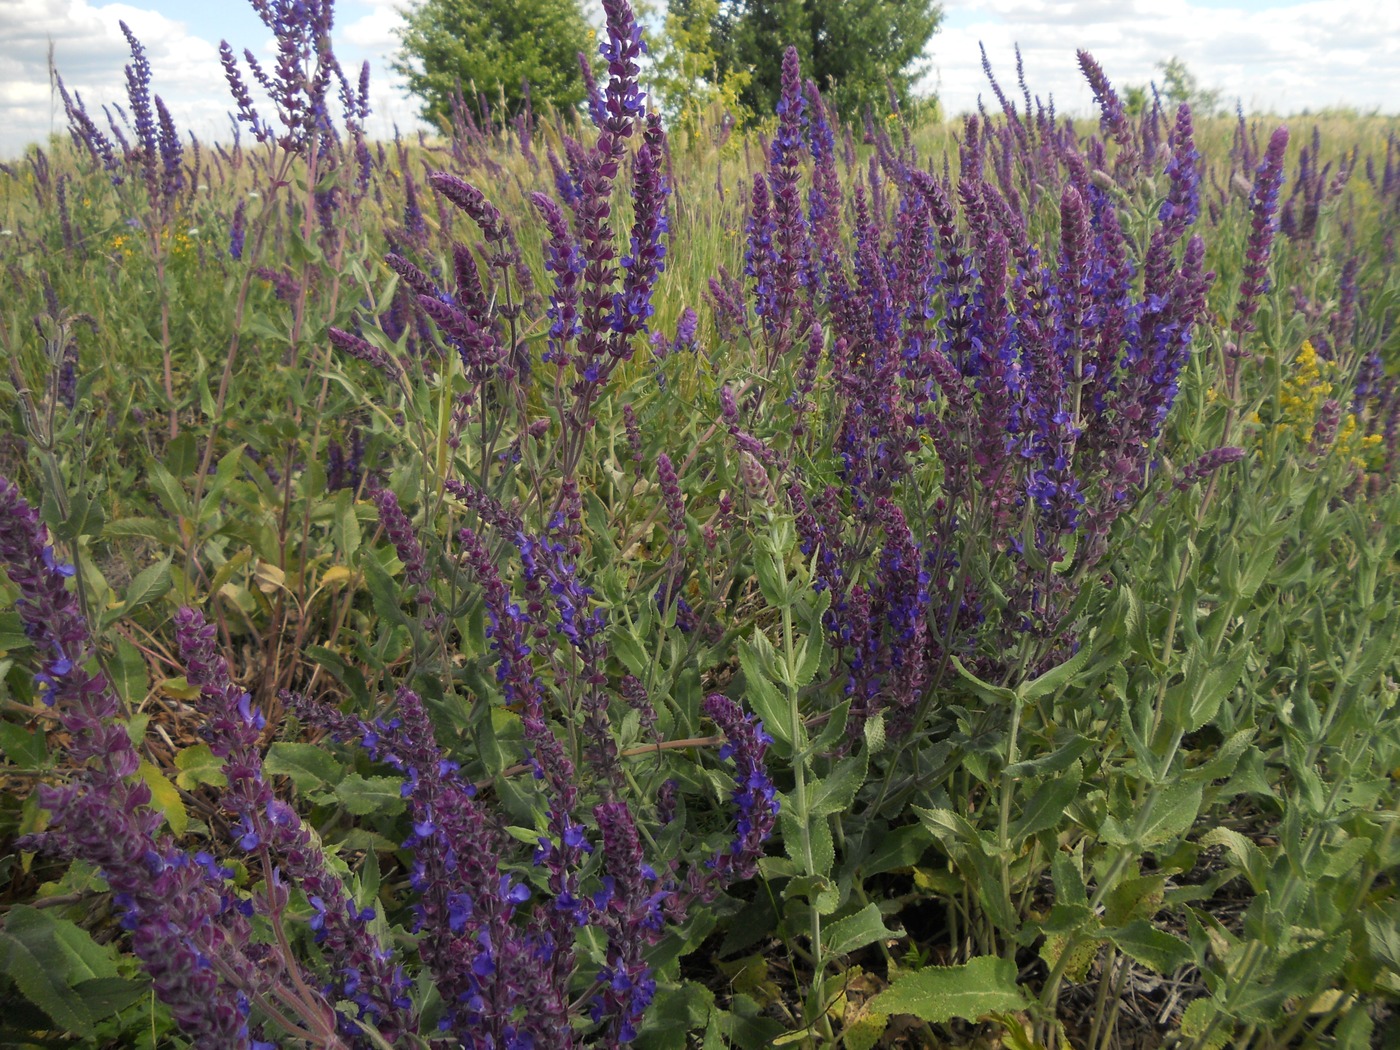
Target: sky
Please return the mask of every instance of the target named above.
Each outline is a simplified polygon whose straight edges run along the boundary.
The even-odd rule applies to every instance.
[[[968,111],[989,94],[978,47],[984,44],[994,71],[1009,94],[1016,95],[1015,46],[1020,45],[1028,85],[1035,96],[1053,97],[1059,113],[1090,114],[1093,100],[1077,69],[1075,50],[1089,49],[1116,85],[1144,84],[1159,75],[1157,63],[1179,55],[1206,89],[1219,89],[1228,105],[1240,100],[1246,110],[1287,114],[1338,106],[1395,113],[1400,110],[1400,93],[1393,90],[1400,67],[1400,4],[1389,0],[945,0],[945,23],[931,41],[921,90],[938,94],[948,114]],[[272,36],[244,0],[0,0],[0,158],[11,158],[66,125],[48,76],[49,48],[67,87],[80,91],[91,112],[124,99],[123,67],[131,57],[117,24],[124,19],[145,46],[154,72],[153,89],[170,107],[178,125],[206,140],[228,139],[229,98],[216,51],[221,38],[267,59],[272,55]],[[387,66],[399,42],[393,32],[403,0],[338,0],[334,42],[337,55],[353,79],[362,60],[371,62],[372,137],[388,137],[394,128],[417,129],[416,105]]]

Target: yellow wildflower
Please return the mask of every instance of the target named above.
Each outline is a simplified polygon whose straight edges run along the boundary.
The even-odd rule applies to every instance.
[[[1276,424],[1276,431],[1293,433],[1301,443],[1306,444],[1312,439],[1321,406],[1334,390],[1333,377],[1335,365],[1319,355],[1310,341],[1304,341],[1295,360],[1295,372],[1285,380],[1280,394],[1280,414]]]

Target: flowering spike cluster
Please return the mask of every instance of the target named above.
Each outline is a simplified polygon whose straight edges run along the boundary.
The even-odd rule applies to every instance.
[[[710,694],[702,705],[703,713],[714,721],[727,740],[720,751],[720,759],[733,759],[735,764],[735,789],[731,797],[738,813],[734,837],[727,848],[716,853],[707,863],[708,876],[692,871],[691,888],[703,899],[709,900],[724,885],[754,876],[766,840],[775,826],[779,805],[773,784],[766,771],[763,759],[772,738],[763,729],[762,721],[746,714],[735,701],[720,694]]]
[[[380,521],[403,566],[405,581],[416,589],[415,602],[425,605],[432,601],[432,595],[429,585],[431,578],[422,546],[411,521],[401,508],[394,492],[386,487],[375,487],[371,494],[379,513]]]
[[[396,382],[403,374],[403,368],[384,351],[368,342],[361,337],[332,326],[328,330],[328,337],[333,345],[345,353],[369,364],[384,374],[392,382]]]
[[[331,730],[339,738],[354,741],[405,778],[401,790],[409,806],[412,830],[403,847],[413,856],[410,882],[419,895],[415,912],[420,954],[432,973],[446,1011],[441,1027],[470,1050],[520,1045],[576,1046],[568,1027],[567,977],[574,964],[570,914],[563,925],[540,922],[538,910],[526,924],[519,920],[532,896],[529,886],[508,872],[504,863],[510,843],[499,822],[476,801],[474,787],[462,780],[457,764],[442,754],[421,699],[409,689],[398,691],[398,717],[370,723],[297,697],[291,698],[299,714]],[[580,826],[575,833],[580,851],[586,847]]]
[[[1165,167],[1170,179],[1169,193],[1159,209],[1158,219],[1163,225],[1163,231],[1171,242],[1176,242],[1195,221],[1199,214],[1200,154],[1195,148],[1190,107],[1185,103],[1181,103],[1171,137],[1171,158]]]
[[[1242,460],[1245,455],[1245,449],[1235,446],[1222,446],[1204,453],[1182,470],[1180,477],[1174,483],[1174,488],[1179,491],[1185,491],[1199,482],[1209,477],[1224,466]]]
[[[125,22],[121,21],[119,25],[132,54],[132,60],[124,69],[129,104],[133,121],[140,164],[143,170],[149,196],[152,201],[159,199],[157,166],[159,158],[158,133],[150,92],[152,73],[144,48]]]
[[[359,90],[350,84],[331,47],[331,34],[334,18],[334,0],[250,0],[252,7],[274,38],[275,59],[269,72],[248,48],[242,53],[250,75],[271,101],[281,133],[257,113],[231,48],[221,42],[220,57],[236,108],[235,121],[246,125],[260,143],[273,140],[287,153],[324,152],[341,142],[330,113],[332,91],[339,94],[347,130],[358,139],[368,112],[367,72],[361,68]]]
[[[236,206],[230,227],[229,248],[229,255],[233,260],[238,261],[242,259],[246,235],[246,200],[240,199]]]
[[[800,283],[810,272],[808,232],[798,188],[804,129],[808,122],[797,50],[789,46],[784,55],[781,78],[781,93],[777,108],[779,120],[777,133],[771,145],[768,185],[772,200],[772,300],[767,307],[765,326],[773,338],[768,350],[767,366],[770,371],[791,346],[794,334],[794,312]]]
[[[877,153],[865,177],[855,182],[850,242],[843,237],[819,94],[807,91],[805,111],[813,115],[804,135],[814,164],[802,227],[814,238],[796,305],[779,307],[779,242],[781,178],[756,179],[747,212],[749,296],[735,295],[722,275],[710,284],[720,338],[740,338],[746,297],[765,326],[798,323],[815,335],[808,348],[828,346],[842,488],[814,498],[799,485],[789,492],[806,552],[817,557],[817,584],[833,593],[826,627],[851,669],[852,724],[888,707],[897,723],[918,704],[928,669],[952,654],[1015,650],[1020,633],[1056,637],[1069,604],[1065,574],[1043,571],[1075,551],[1077,565],[1102,558],[1109,528],[1139,497],[1156,465],[1155,451],[1213,276],[1204,267],[1204,244],[1189,233],[1200,211],[1200,166],[1189,109],[1180,109],[1165,135],[1148,122],[1139,136],[1099,67],[1085,54],[1081,62],[1104,110],[1104,130],[1118,146],[1113,160],[1100,140],[1082,144],[1029,96],[1024,117],[997,89],[1006,121],[973,121],[960,161],[961,178],[922,171],[908,148],[898,149],[871,126]],[[1166,198],[1140,256],[1126,238],[1118,200],[1147,164],[1157,165]],[[990,587],[958,559],[969,529],[1004,554]],[[926,445],[942,467],[936,495],[915,505],[905,480]],[[784,103],[769,168],[791,156],[795,70],[784,64]],[[1036,198],[1053,193],[1060,227],[1048,246],[1034,241]],[[869,567],[849,583],[847,528],[857,528]],[[791,405],[802,405],[819,357],[795,369]],[[987,593],[1003,604],[992,623],[983,625]],[[990,655],[988,673],[1003,673]]]
[[[303,889],[315,912],[311,925],[335,976],[330,992],[357,1005],[359,1019],[369,1021],[389,1041],[415,1030],[409,1012],[408,981],[389,949],[375,938],[368,924],[374,917],[374,910],[357,908],[340,878],[329,871],[325,855],[292,807],[276,797],[264,774],[259,743],[265,720],[248,693],[232,682],[225,659],[216,653],[216,628],[192,608],[182,608],[175,616],[177,643],[189,683],[200,687],[200,700],[208,715],[202,730],[214,755],[223,759],[229,786],[222,801],[234,822],[231,831],[237,847],[262,861],[271,899],[269,911],[275,914],[284,906],[276,887],[282,878]],[[347,1020],[341,1026],[350,1034],[358,1029]]]
[[[34,680],[44,702],[53,707],[68,736],[67,758],[75,773],[63,787],[40,786],[38,801],[52,816],[47,830],[20,843],[22,848],[48,851],[96,865],[113,892],[134,952],[152,978],[154,994],[169,1007],[178,1025],[200,1048],[249,1047],[249,994],[266,986],[247,953],[250,930],[243,913],[203,867],[157,833],[163,819],[151,806],[151,790],[136,775],[142,761],[119,718],[122,706],[105,675],[87,669],[95,654],[76,596],[64,585],[75,569],[57,558],[38,515],[9,481],[0,477],[0,561],[21,595],[15,608],[42,661]]]
[[[65,113],[69,122],[70,134],[75,144],[86,151],[108,173],[113,185],[121,185],[123,178],[113,142],[100,130],[87,112],[80,95],[76,92],[70,95],[61,77],[55,72],[55,83],[64,104]],[[121,141],[124,155],[130,155],[130,148],[121,137],[120,129],[107,111],[108,121],[114,137]]]
[[[1251,225],[1246,248],[1243,276],[1232,327],[1237,338],[1254,329],[1253,316],[1257,312],[1260,298],[1269,290],[1269,264],[1277,222],[1278,198],[1283,178],[1284,155],[1289,138],[1287,128],[1280,125],[1271,136],[1264,158],[1257,171],[1250,199]]]
[[[658,457],[657,467],[662,496],[666,509],[674,556],[678,556],[685,550],[686,542],[685,505],[677,474],[670,457],[662,452]]]
[[[1131,174],[1136,168],[1138,160],[1132,130],[1122,103],[1103,70],[1089,52],[1081,49],[1077,53],[1081,69],[1093,92],[1101,111],[1101,126],[1104,133],[1112,137],[1121,149],[1115,163],[1115,172]]]
[[[542,360],[556,364],[561,369],[570,364],[569,347],[578,336],[580,329],[578,312],[580,279],[584,269],[583,256],[559,205],[544,193],[534,192],[530,198],[544,221],[550,236],[546,245],[545,268],[555,275],[547,314],[550,320],[548,348]]]
[[[614,357],[629,358],[631,336],[644,331],[653,312],[651,297],[657,278],[664,269],[666,252],[665,236],[670,228],[665,206],[669,191],[663,174],[665,139],[659,115],[654,113],[648,116],[642,144],[637,154],[634,170],[634,218],[630,239],[630,252],[620,260],[624,273],[621,291],[614,298],[610,327],[615,334],[612,352]]]
[[[184,187],[184,174],[182,166],[183,149],[171,115],[163,100],[157,95],[153,98],[158,117],[158,141],[161,164],[160,197],[169,206],[175,202]]]

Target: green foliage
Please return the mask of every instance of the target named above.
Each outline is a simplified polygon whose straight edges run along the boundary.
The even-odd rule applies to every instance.
[[[715,60],[714,86],[733,86],[750,113],[772,114],[780,94],[780,57],[787,46],[797,47],[805,76],[817,82],[825,98],[844,116],[855,119],[868,105],[878,113],[887,112],[890,90],[902,106],[910,101],[913,84],[922,73],[922,53],[942,20],[942,7],[934,0],[875,0],[861,4],[842,0],[673,0],[669,9],[681,27],[693,34],[697,23],[708,19]],[[734,79],[747,74],[747,83]]]
[[[44,1012],[56,1028],[90,1040],[97,1035],[100,1024],[149,994],[149,981],[124,976],[113,946],[99,946],[88,932],[70,920],[55,916],[52,911],[18,904],[7,913],[0,934],[0,971],[11,980],[27,1000]],[[0,1036],[7,1045],[21,1045],[24,1035],[35,1036],[46,1028],[41,1024],[25,1033],[24,1014],[7,1008],[0,1024]]]
[[[955,1018],[975,1021],[995,1012],[1023,1010],[1026,1005],[1024,994],[1018,985],[1016,967],[1010,960],[992,957],[978,957],[958,966],[946,967],[927,967],[916,971],[901,973],[887,990],[876,996],[871,1003],[871,1009],[890,1014],[911,1014],[927,1021],[940,1024]]]
[[[1175,55],[1156,64],[1156,68],[1161,72],[1163,81],[1161,91],[1163,98],[1174,107],[1187,102],[1195,115],[1205,116],[1215,114],[1220,108],[1222,93],[1220,89],[1204,88],[1182,58]]]
[[[508,113],[518,112],[525,100],[525,82],[529,84],[529,96],[534,105],[570,109],[581,103],[586,95],[577,55],[590,53],[593,31],[588,28],[578,0],[417,0],[406,10],[404,26],[397,31],[402,44],[392,68],[406,78],[410,91],[420,99],[423,119],[441,127],[451,117],[452,96],[460,89],[472,106],[477,92],[484,93],[489,103],[503,98]]]
[[[684,141],[693,148],[701,144],[700,130],[713,122],[716,114],[731,114],[741,118],[754,116],[743,106],[742,97],[752,78],[750,70],[732,68],[720,70],[720,45],[715,38],[715,23],[720,11],[720,0],[690,0],[688,4],[673,3],[668,6],[660,42],[652,47],[648,81],[673,137],[679,132],[684,135]]]
[[[638,1047],[875,1046],[893,1021],[951,1046],[991,1020],[1007,1046],[1112,1045],[1125,986],[1181,988],[1170,1036],[1186,1047],[1369,1044],[1373,1017],[1400,999],[1400,908],[1395,901],[1400,583],[1394,490],[1364,491],[1354,460],[1379,461],[1377,450],[1307,452],[1317,398],[1299,397],[1301,345],[1338,300],[1340,261],[1360,257],[1366,295],[1353,341],[1338,343],[1328,393],[1349,404],[1356,359],[1376,348],[1396,367],[1397,276],[1365,242],[1377,206],[1359,177],[1343,203],[1325,205],[1316,243],[1279,243],[1273,285],[1236,395],[1221,383],[1225,325],[1204,324],[1160,458],[1165,482],[1111,535],[1112,557],[1076,591],[1080,646],[999,676],[952,657],[914,734],[898,738],[879,717],[850,733],[843,660],[825,641],[835,595],[818,591],[779,493],[749,492],[718,421],[716,382],[750,383],[763,367],[740,338],[722,338],[702,306],[709,276],[743,269],[743,195],[714,188],[752,177],[737,157],[708,150],[712,109],[738,105],[746,74],[775,73],[777,48],[750,62],[736,7],[697,0],[672,5],[672,45],[659,49],[655,78],[701,148],[675,161],[674,235],[654,327],[669,333],[684,305],[701,312],[701,355],[633,362],[597,406],[576,476],[584,493],[585,580],[608,613],[609,677],[637,676],[658,714],[653,728],[619,703],[609,712],[632,792],[649,806],[669,779],[687,798],[674,824],[648,823],[663,855],[692,826],[720,849],[725,792],[699,699],[713,689],[739,696],[764,717],[783,813],[760,878],[655,947],[658,992]],[[276,201],[249,197],[247,171],[188,204],[189,243],[144,241],[125,227],[126,192],[58,155],[89,249],[64,253],[56,221],[18,177],[0,176],[0,206],[24,217],[27,243],[4,251],[16,284],[0,325],[15,376],[2,390],[13,433],[28,440],[5,471],[50,494],[43,513],[72,560],[132,735],[149,743],[142,775],[169,827],[205,849],[225,846],[212,800],[225,776],[221,761],[191,735],[197,696],[170,657],[168,620],[179,603],[201,603],[219,622],[238,676],[270,718],[264,766],[281,796],[296,803],[401,943],[411,940],[405,819],[397,781],[341,743],[309,739],[278,702],[282,688],[308,690],[367,718],[387,711],[394,683],[422,688],[454,761],[507,808],[515,835],[535,836],[542,815],[522,763],[522,725],[495,679],[481,602],[462,576],[450,537],[475,518],[443,492],[444,477],[494,475],[525,517],[543,515],[558,488],[551,443],[560,428],[446,440],[466,382],[456,358],[418,347],[437,367],[398,385],[325,351],[325,326],[364,322],[365,337],[405,351],[374,328],[400,289],[379,258],[421,155],[409,150],[374,177],[384,210],[345,211],[349,232],[315,233],[315,177],[294,168]],[[144,1047],[170,1023],[146,1002],[132,962],[93,938],[118,935],[104,887],[88,873],[10,851],[0,861],[11,896],[0,941],[0,1043]],[[34,692],[32,649],[13,615],[0,613],[0,829],[8,839],[42,823],[29,785],[53,777],[61,744]],[[428,547],[435,624],[417,603],[363,488],[330,488],[326,450],[356,427],[380,479],[399,495]],[[515,223],[524,256],[540,276],[540,235],[525,194],[548,184],[504,135],[461,161]],[[304,291],[290,303],[225,258],[221,241],[236,198],[262,222]],[[1221,195],[1209,237],[1215,311],[1227,318],[1241,279],[1246,202]],[[764,397],[742,401],[745,422],[824,483],[840,484],[839,465],[809,456],[810,444],[786,432],[784,375]],[[1229,442],[1249,453],[1225,483],[1174,491],[1169,474],[1197,452]],[[686,537],[667,535],[652,466],[662,450],[681,462]],[[51,347],[73,340],[86,372],[71,412],[50,397]],[[1129,241],[1139,243],[1164,188],[1122,191]],[[1348,124],[1327,136],[1384,155],[1386,126]],[[558,711],[579,710],[567,668],[539,666]],[[956,146],[944,127],[910,129],[930,167]],[[771,5],[767,33],[810,29],[809,7]],[[1231,126],[1199,127],[1200,146],[1224,172]],[[97,328],[47,312],[40,274]],[[170,304],[171,394],[158,373],[162,298]],[[924,451],[913,483],[937,490],[942,467]],[[622,405],[639,417],[640,453],[629,452]],[[849,96],[863,82],[883,101],[883,77],[855,71]],[[447,273],[452,258],[434,242],[421,259]],[[696,623],[683,625],[670,593],[684,593]],[[540,324],[520,333],[530,354],[544,345]],[[834,425],[824,401],[811,410],[813,430]],[[217,394],[229,346],[229,396]]]

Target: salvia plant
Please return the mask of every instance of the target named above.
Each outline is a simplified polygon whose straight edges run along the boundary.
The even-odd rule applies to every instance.
[[[576,114],[517,111],[463,84],[441,137],[368,138],[368,71],[348,75],[335,57],[333,4],[253,0],[276,57],[220,45],[233,139],[211,145],[179,132],[134,33],[123,101],[96,107],[58,82],[72,138],[0,167],[0,261],[16,294],[0,321],[9,429],[0,443],[0,800],[0,1042],[22,1046],[623,1047],[1129,1046],[1366,1046],[1391,1037],[1400,970],[1394,771],[1398,768],[1396,245],[1400,142],[1383,122],[1320,122],[1305,141],[1274,123],[1197,117],[1153,94],[1131,112],[1094,56],[1078,54],[1099,119],[1072,121],[1018,75],[1005,91],[985,53],[989,100],[955,124],[911,125],[900,111],[840,114],[786,51],[776,114],[752,128],[690,115],[680,156],[646,91],[647,43],[627,0],[604,0],[598,64],[581,55],[588,99]]]

